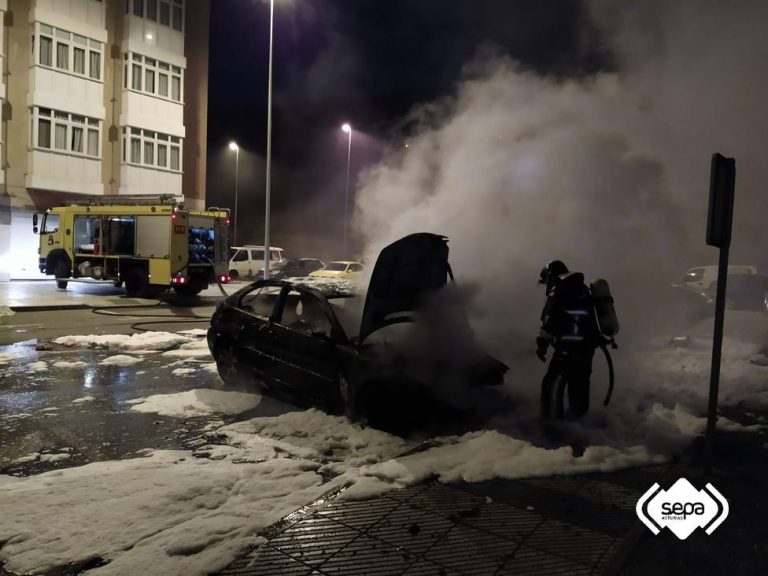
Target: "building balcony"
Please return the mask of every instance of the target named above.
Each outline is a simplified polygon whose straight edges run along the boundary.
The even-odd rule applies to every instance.
[[[104,87],[103,83],[70,73],[48,68],[41,66],[33,66],[30,70],[30,81],[27,105],[66,111],[104,120],[105,114],[103,91]]]
[[[185,134],[183,119],[183,105],[178,102],[149,95],[130,90],[123,90],[122,97],[122,106],[120,120],[120,126],[130,126],[147,129],[183,138]]]
[[[28,188],[85,194],[104,195],[104,187],[101,181],[102,162],[100,158],[93,158],[62,152],[47,151],[38,149],[31,149],[28,154],[28,172],[26,176],[26,184]]]
[[[186,67],[186,59],[184,55],[184,33],[152,21],[131,14],[125,16],[123,35],[124,39],[121,47],[123,52],[136,52],[156,59],[163,60],[182,67]]]
[[[119,194],[149,194],[153,195],[172,194],[179,196],[182,194],[182,173],[155,168],[144,167],[128,164],[121,164],[121,184],[119,190]]]
[[[30,16],[30,22],[38,21],[79,34],[97,39],[103,42],[107,41],[105,2],[94,0],[34,0]]]

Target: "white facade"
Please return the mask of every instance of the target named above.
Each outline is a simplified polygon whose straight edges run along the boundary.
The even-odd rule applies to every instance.
[[[29,21],[32,43],[27,104],[30,113],[31,125],[26,183],[29,188],[88,194],[104,194],[104,189],[101,176],[101,141],[106,113],[104,105],[104,67],[107,48],[106,16],[104,3],[96,0],[35,0]]]
[[[21,0],[11,3],[12,18],[4,18],[9,9],[9,0],[0,0],[0,107],[4,112],[0,127],[0,281],[44,277],[37,269],[37,237],[32,231],[31,216],[76,194],[183,194],[183,185],[195,188],[191,198],[204,199],[205,154],[193,156],[190,182],[184,181],[184,147],[188,132],[184,125],[186,70],[191,65],[191,106],[188,111],[190,145],[205,147],[206,99],[207,61],[209,0]],[[194,29],[190,46],[185,46],[187,19]]]
[[[122,147],[119,194],[168,194],[182,195],[182,153],[185,130],[183,121],[184,105],[184,72],[186,65],[184,54],[183,7],[180,0],[159,0],[155,3],[138,0],[130,0],[125,4],[128,12],[125,16],[121,49],[123,61],[120,123]]]

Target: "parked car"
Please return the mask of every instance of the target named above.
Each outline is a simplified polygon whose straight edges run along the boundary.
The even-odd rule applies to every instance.
[[[344,413],[351,419],[366,418],[370,425],[400,432],[409,431],[429,414],[464,412],[472,409],[480,387],[501,384],[508,366],[479,349],[462,310],[457,306],[447,258],[447,239],[433,234],[412,234],[383,249],[377,261],[364,299],[349,281],[309,277],[304,281],[259,280],[221,302],[212,317],[207,341],[223,380],[228,383],[255,383],[263,392],[302,405],[317,405],[332,413]]]
[[[236,280],[240,278],[254,278],[263,276],[264,261],[265,257],[264,246],[252,245],[238,246],[232,247],[230,251],[229,272],[231,279]],[[284,260],[283,249],[278,247],[270,246],[270,267],[275,264]]]
[[[325,265],[324,267],[309,274],[310,277],[341,278],[353,279],[359,277],[365,269],[362,263],[351,261],[334,261]]]
[[[325,263],[321,260],[314,258],[303,258],[299,259],[287,259],[275,264],[270,273],[270,277],[276,279],[282,279],[302,277],[307,277],[311,273],[324,267]]]
[[[684,275],[682,279],[682,285],[696,290],[711,291],[713,292],[716,288],[718,273],[718,265],[711,265],[709,266],[701,266],[689,269]],[[733,276],[757,275],[757,267],[752,265],[729,265],[727,273],[729,278]]]

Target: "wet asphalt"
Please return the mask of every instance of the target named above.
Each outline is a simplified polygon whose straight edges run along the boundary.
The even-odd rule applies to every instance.
[[[20,475],[29,474],[101,460],[125,458],[140,455],[139,451],[148,448],[185,448],[194,442],[210,419],[198,418],[185,420],[132,411],[128,401],[145,396],[183,391],[199,387],[216,387],[215,375],[197,374],[193,377],[172,376],[168,358],[147,358],[140,363],[126,367],[98,365],[101,361],[116,352],[97,350],[35,351],[36,341],[32,340],[2,349],[0,353],[12,350],[19,357],[4,368],[0,396],[0,473]],[[54,368],[53,362],[86,362],[87,368]],[[48,363],[48,372],[30,372],[29,364],[40,361]],[[28,461],[36,452],[42,456]],[[90,401],[76,401],[86,397],[93,397]]]
[[[158,305],[109,310],[107,315],[95,314],[92,309],[22,312],[0,320],[0,329],[5,340],[14,343],[0,346],[0,357],[12,358],[0,364],[0,474],[26,475],[98,461],[137,457],[146,449],[194,449],[207,443],[205,428],[255,416],[276,415],[291,408],[278,402],[263,402],[254,410],[235,416],[217,415],[182,418],[133,411],[129,401],[157,394],[171,394],[199,388],[235,390],[223,384],[216,374],[204,369],[202,365],[213,361],[210,356],[179,364],[180,358],[162,356],[160,351],[142,354],[142,360],[130,366],[101,365],[106,357],[125,353],[118,350],[69,348],[51,342],[55,337],[76,334],[126,334],[136,332],[135,324],[141,322],[144,329],[174,332],[195,328],[207,329],[214,302],[198,302],[195,308],[165,303]],[[54,367],[57,362],[83,362],[86,367]],[[179,367],[196,369],[192,374],[176,375],[171,372]],[[34,366],[42,360],[48,370],[35,371]]]

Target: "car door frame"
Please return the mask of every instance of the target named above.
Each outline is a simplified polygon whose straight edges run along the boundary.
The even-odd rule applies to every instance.
[[[351,343],[326,298],[316,290],[298,285],[286,284],[276,305],[270,330],[276,342],[275,355],[276,366],[275,373],[281,385],[308,399],[313,403],[337,402],[339,378],[344,369],[344,359],[345,351],[351,350]],[[319,303],[325,317],[330,324],[331,332],[328,337],[312,335],[283,324],[282,320],[286,302],[291,291],[296,291],[304,297],[309,296]]]
[[[270,336],[269,330],[274,320],[277,310],[281,308],[281,303],[283,296],[283,287],[280,282],[270,281],[261,281],[253,284],[246,289],[238,296],[235,308],[241,316],[236,342],[236,346],[253,366],[254,370],[266,386],[274,385],[275,381],[275,372],[277,368],[277,361],[274,349],[275,345]],[[263,315],[246,309],[243,304],[243,299],[254,292],[267,287],[275,287],[280,288],[269,316]],[[246,322],[250,318],[254,321]]]

